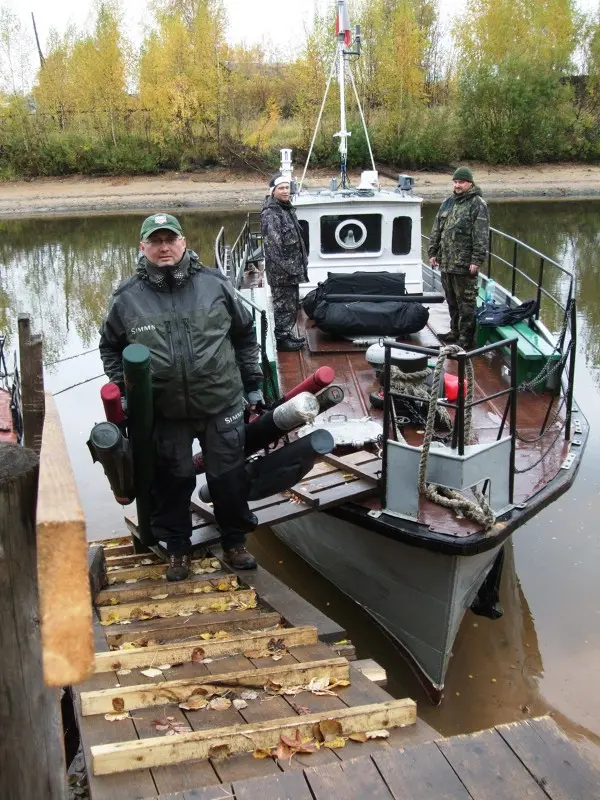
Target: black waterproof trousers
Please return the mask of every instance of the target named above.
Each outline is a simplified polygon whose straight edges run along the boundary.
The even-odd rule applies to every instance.
[[[155,419],[154,437],[155,441],[156,472],[151,494],[151,529],[155,538],[166,543],[169,554],[179,555],[189,552],[192,530],[190,500],[197,483],[192,457],[192,445],[195,438],[199,440],[203,454],[207,481],[214,508],[215,517],[221,532],[223,549],[244,545],[246,534],[256,527],[257,519],[249,510],[247,499],[249,487],[244,464],[244,423],[242,406],[239,404],[219,414],[205,419],[172,420],[159,417]]]
[[[293,329],[297,319],[297,314],[299,306],[299,286],[297,282],[296,284],[271,285],[272,302],[273,302],[275,336],[277,341],[282,341],[286,339],[293,333]]]

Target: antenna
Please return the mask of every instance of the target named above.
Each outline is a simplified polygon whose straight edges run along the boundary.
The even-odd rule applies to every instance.
[[[40,63],[41,68],[45,68],[45,59],[41,49],[36,25],[35,20],[34,14],[35,13],[31,12],[33,26],[35,37]]]

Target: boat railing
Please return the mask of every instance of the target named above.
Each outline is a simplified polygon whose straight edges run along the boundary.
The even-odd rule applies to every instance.
[[[465,455],[466,439],[466,416],[474,408],[484,403],[504,397],[506,401],[496,438],[497,443],[503,438],[508,420],[508,434],[510,438],[510,449],[506,475],[509,503],[513,502],[514,492],[518,389],[516,377],[517,344],[518,340],[516,336],[477,348],[468,352],[448,353],[447,358],[456,362],[458,377],[458,392],[456,402],[438,399],[437,404],[456,411],[452,430],[450,447],[454,454],[461,457]],[[429,348],[388,339],[382,341],[385,348],[383,425],[384,437],[382,456],[382,478],[381,487],[384,506],[388,493],[388,443],[390,439],[395,442],[399,442],[393,398],[398,397],[414,403],[414,396],[397,392],[391,393],[391,370],[394,360],[393,350],[409,351],[432,357],[439,357],[439,348]],[[501,353],[506,347],[510,351],[510,385],[498,391],[476,397],[469,401],[465,393],[466,364],[468,359],[494,352]]]
[[[565,440],[570,439],[574,384],[577,332],[576,325],[575,274],[555,260],[518,239],[495,228],[490,228],[485,280],[493,279],[504,289],[498,293],[516,305],[524,298],[523,291],[529,286],[535,294],[536,310],[534,317],[529,323],[542,338],[546,340],[560,357],[552,369],[559,374],[565,409]],[[552,398],[540,430],[540,435],[545,432],[552,408]],[[429,237],[422,235],[423,257],[427,264],[426,254]],[[536,382],[532,381],[529,386],[520,386],[521,390],[528,388],[537,388]],[[550,305],[542,315],[543,301],[547,301]],[[551,370],[543,369],[546,378]]]

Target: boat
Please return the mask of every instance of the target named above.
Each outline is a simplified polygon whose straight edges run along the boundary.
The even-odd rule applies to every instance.
[[[292,183],[292,200],[305,237],[309,282],[300,286],[303,298],[342,274],[350,287],[366,274],[381,272],[404,275],[406,296],[374,299],[419,303],[429,311],[428,324],[415,334],[395,336],[330,335],[300,310],[296,330],[308,340],[303,351],[276,353],[269,288],[260,264],[261,242],[256,216],[250,214],[233,245],[228,247],[221,231],[215,244],[216,265],[232,279],[242,299],[253,309],[261,339],[266,390],[275,398],[324,365],[332,367],[345,399],[329,414],[321,414],[312,425],[337,433],[351,426],[354,432],[335,439],[340,451],[358,450],[353,462],[357,480],[361,475],[361,463],[380,458],[377,490],[369,497],[273,524],[274,534],[364,609],[403,650],[434,702],[440,702],[457,632],[467,611],[497,619],[502,613],[498,597],[504,545],[516,530],[571,486],[577,473],[588,436],[588,424],[574,398],[577,323],[575,276],[569,269],[515,237],[491,228],[488,257],[479,277],[479,304],[487,300],[512,310],[521,309],[528,298],[535,299],[535,313],[526,322],[478,328],[476,346],[468,352],[444,345],[437,337],[450,326],[439,274],[423,258],[428,238],[421,233],[422,198],[415,195],[412,177],[400,174],[396,186],[381,186],[370,145],[371,164],[354,187],[348,174],[345,89],[351,85],[358,102],[350,61],[361,53],[360,32],[349,36],[345,0],[339,0],[336,51],[329,79],[337,73],[340,92],[340,173],[326,186],[309,188],[306,178],[312,143],[300,181],[294,181],[291,149],[281,150],[281,172]],[[415,402],[406,386],[393,381],[417,367],[428,372],[428,402]],[[366,298],[356,292],[330,298],[351,308]],[[440,431],[439,418],[446,414],[450,430]],[[378,436],[367,431],[376,422]]]

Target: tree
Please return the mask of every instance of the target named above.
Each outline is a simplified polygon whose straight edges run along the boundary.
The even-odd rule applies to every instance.
[[[567,135],[572,116],[571,106],[572,92],[563,79],[571,72],[571,61],[578,33],[578,21],[572,0],[469,0],[465,14],[458,22],[454,31],[458,50],[459,112],[463,127],[465,156],[504,163],[532,162],[563,157],[567,150]]]
[[[0,5],[0,91],[15,94],[26,93],[31,85],[31,57],[33,46],[32,36],[26,31],[17,15],[6,7]]]

